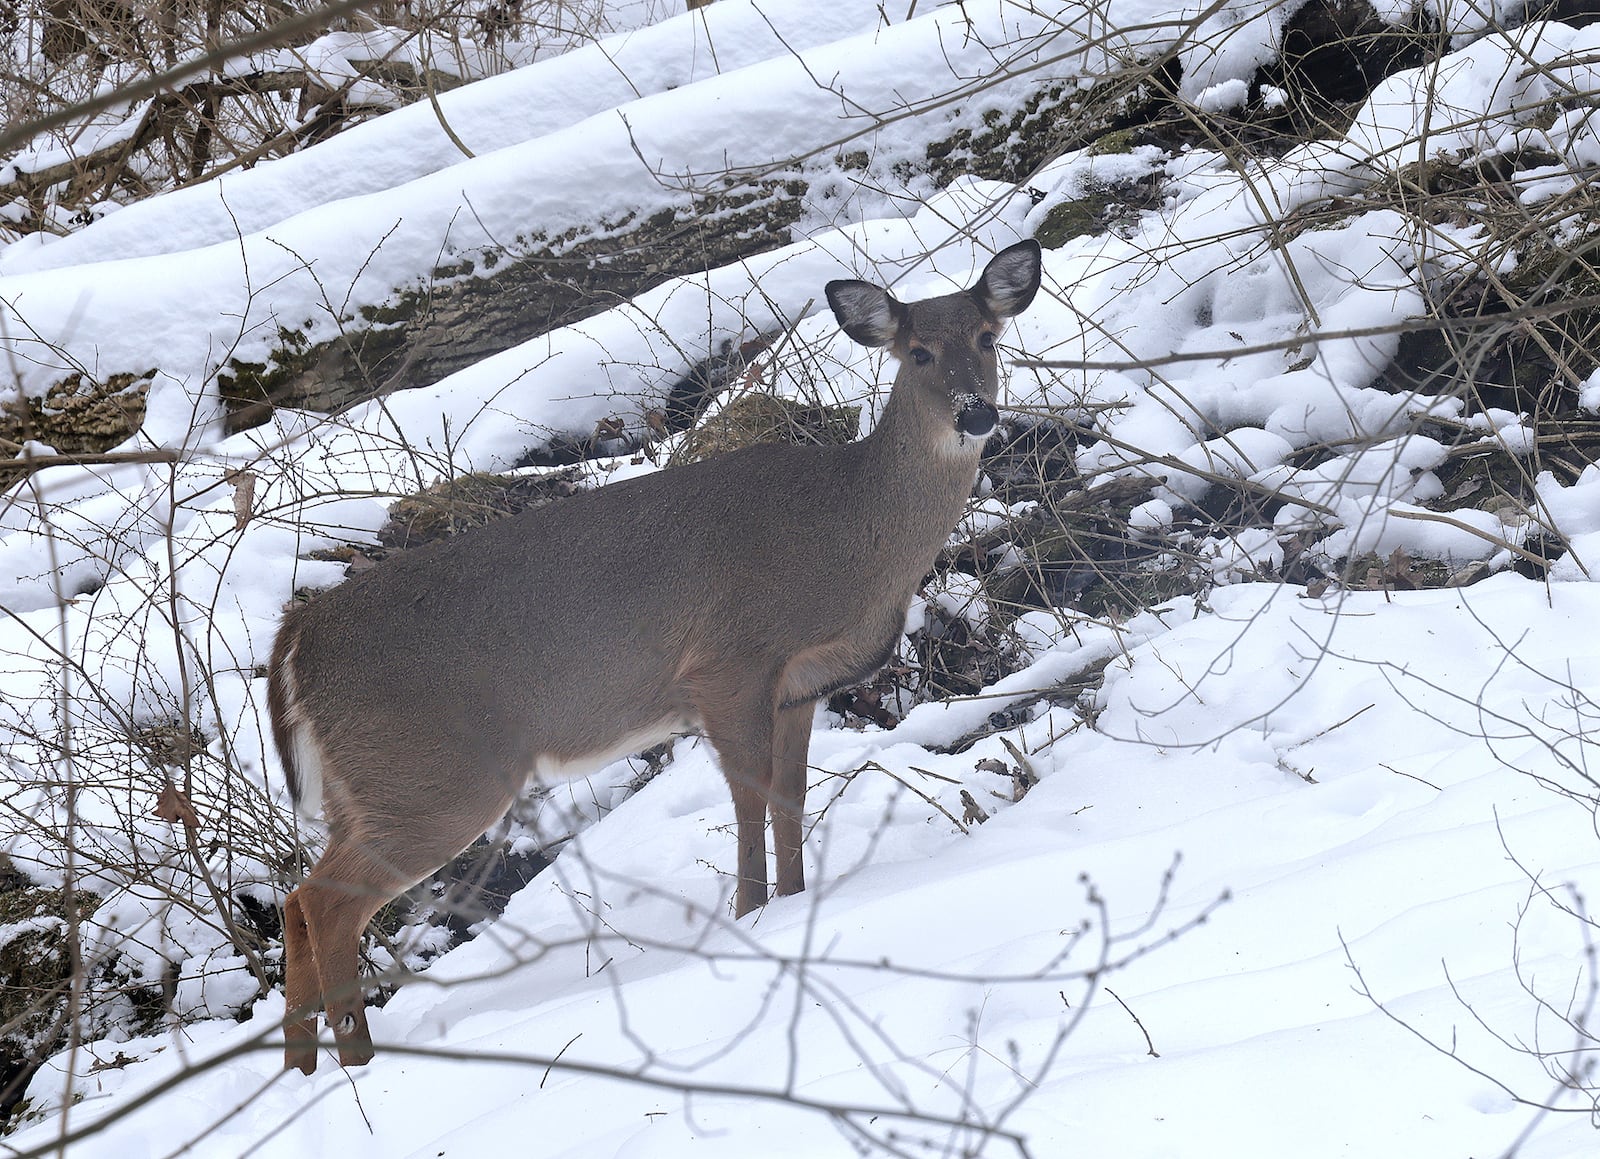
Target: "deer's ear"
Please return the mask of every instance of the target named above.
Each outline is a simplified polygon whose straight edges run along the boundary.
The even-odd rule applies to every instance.
[[[868,282],[857,280],[834,280],[825,285],[827,298],[840,327],[853,340],[867,347],[881,347],[890,344],[898,333],[904,308],[889,292]]]
[[[1036,240],[1028,239],[1002,250],[989,262],[978,282],[971,291],[991,315],[1000,319],[1010,318],[1024,311],[1031,303],[1039,287],[1042,273],[1042,258],[1040,245]]]

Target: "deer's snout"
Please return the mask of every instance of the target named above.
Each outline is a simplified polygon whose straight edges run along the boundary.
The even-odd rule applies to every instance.
[[[964,435],[978,438],[985,437],[993,431],[998,421],[998,412],[994,405],[976,394],[968,394],[957,397],[955,421],[956,428]]]

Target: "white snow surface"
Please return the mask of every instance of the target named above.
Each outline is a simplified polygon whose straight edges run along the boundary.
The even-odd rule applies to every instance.
[[[1105,29],[1038,6],[978,2],[885,15],[877,3],[724,2],[444,95],[446,117],[479,156],[461,159],[426,106],[396,111],[294,157],[130,207],[59,241],[0,252],[0,318],[22,383],[49,382],[62,366],[160,365],[140,445],[182,449],[181,464],[50,470],[0,512],[0,727],[12,858],[46,882],[67,873],[59,777],[87,777],[71,803],[80,884],[108,897],[86,929],[88,959],[146,981],[175,966],[180,1029],[140,1040],[116,1033],[51,1060],[31,1085],[31,1123],[0,1143],[25,1152],[114,1117],[67,1148],[77,1157],[232,1156],[846,1157],[890,1138],[906,1153],[1208,1159],[1500,1155],[1570,1159],[1595,1153],[1595,1121],[1531,1055],[1568,1051],[1596,966],[1574,898],[1600,892],[1591,749],[1600,674],[1600,468],[1569,486],[1543,475],[1535,519],[1462,511],[1443,524],[1417,505],[1438,495],[1442,445],[1411,432],[1419,414],[1456,418],[1459,403],[1373,389],[1395,335],[1327,337],[1420,313],[1426,281],[1484,243],[1473,230],[1371,211],[1282,242],[1269,223],[1303,203],[1350,194],[1424,150],[1493,151],[1483,126],[1440,131],[1471,110],[1581,163],[1597,147],[1592,118],[1543,118],[1562,85],[1590,92],[1600,30],[1541,24],[1485,33],[1432,70],[1385,81],[1345,140],[1314,143],[1243,173],[1222,154],[1060,157],[1019,188],[982,181],[818,200],[789,246],[735,266],[668,281],[626,305],[333,420],[281,412],[271,426],[221,439],[212,382],[225,352],[259,357],[282,319],[323,334],[446,255],[472,257],[496,240],[679,204],[669,177],[800,155],[861,129],[851,108],[914,103],[983,74],[996,45],[1090,76],[1116,55],[1081,42]],[[1047,251],[1045,292],[1006,336],[1011,353],[1119,367],[1011,373],[1007,401],[1093,416],[1109,437],[1079,452],[1080,471],[1165,477],[1135,525],[1161,532],[1222,475],[1294,495],[1278,518],[1332,560],[1371,550],[1502,567],[1531,534],[1557,528],[1573,545],[1543,584],[1503,571],[1462,590],[1321,594],[1250,580],[1283,551],[1275,535],[1205,543],[1217,587],[1112,625],[1032,613],[1019,628],[1033,661],[974,699],[916,706],[894,730],[849,731],[819,712],[811,753],[807,892],[731,920],[732,803],[705,743],[683,739],[662,775],[631,796],[627,761],[530,805],[527,834],[572,840],[502,916],[370,1013],[380,1055],[357,1072],[280,1073],[282,995],[247,1004],[253,984],[190,874],[182,838],[118,777],[93,780],[98,753],[191,700],[207,741],[193,791],[204,824],[223,834],[248,813],[277,819],[261,847],[214,854],[213,875],[271,900],[295,822],[264,725],[263,665],[279,613],[297,587],[337,583],[343,567],[304,558],[313,548],[372,537],[391,497],[460,470],[504,469],[551,431],[586,432],[610,414],[635,421],[695,348],[795,321],[830,277],[873,276],[907,299],[966,284],[988,256],[1100,181],[1159,178],[1166,201],[1133,226]],[[1244,0],[1219,8],[1191,100],[1219,102],[1267,58],[1286,10]],[[884,369],[817,315],[797,324],[794,340],[870,427]],[[1145,0],[1111,7],[1150,46],[1183,14]],[[1053,705],[1042,692],[1102,662],[1108,677],[1089,705]],[[94,685],[76,704],[76,763],[51,746],[58,696]],[[954,582],[916,607],[979,617],[982,601]],[[947,748],[1008,707],[1027,719],[956,754]],[[910,140],[890,124],[868,138],[887,172]],[[919,115],[981,124],[984,99]],[[239,467],[254,476],[250,521],[235,520]],[[654,468],[626,459],[591,467],[596,482]],[[1025,761],[1039,782],[1020,798],[1006,769]],[[779,388],[803,396],[808,376],[778,363]],[[1347,449],[1302,468],[1295,453],[1316,444]],[[965,791],[989,818],[962,824]],[[218,780],[227,754],[247,776]],[[1484,437],[1515,438],[1515,415]]]

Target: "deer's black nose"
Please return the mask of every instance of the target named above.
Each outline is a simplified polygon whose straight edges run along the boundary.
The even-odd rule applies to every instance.
[[[958,407],[955,419],[956,427],[962,434],[973,437],[985,437],[993,431],[998,421],[998,413],[994,405],[975,395],[968,395],[958,399]]]

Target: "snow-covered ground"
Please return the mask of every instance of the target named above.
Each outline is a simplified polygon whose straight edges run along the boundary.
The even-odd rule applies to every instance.
[[[70,874],[108,899],[85,928],[89,953],[121,979],[148,982],[172,963],[181,1027],[157,1038],[100,1040],[49,1062],[30,1088],[35,1123],[0,1143],[26,1152],[117,1117],[69,1146],[71,1155],[478,1155],[509,1147],[534,1156],[845,1156],[864,1143],[912,1155],[1439,1156],[1517,1154],[1562,1159],[1594,1153],[1593,933],[1579,898],[1600,888],[1590,736],[1597,723],[1600,473],[1538,479],[1538,511],[1428,513],[1447,448],[1415,431],[1420,418],[1459,419],[1460,399],[1397,395],[1370,385],[1399,342],[1383,325],[1422,312],[1428,287],[1490,250],[1482,225],[1365,209],[1285,239],[1274,224],[1297,207],[1356,195],[1407,160],[1497,150],[1530,133],[1561,160],[1526,196],[1559,199],[1600,159],[1600,127],[1580,107],[1600,90],[1600,30],[1538,24],[1465,42],[1437,68],[1385,81],[1346,135],[1243,170],[1222,153],[1069,153],[1017,188],[976,180],[813,207],[795,244],[745,263],[667,282],[632,303],[331,421],[281,412],[270,427],[220,439],[209,384],[227,351],[260,356],[280,319],[334,327],[327,303],[374,304],[449,248],[465,255],[526,221],[574,222],[671,201],[639,156],[674,174],[783,158],[854,131],[853,107],[909,108],[979,74],[1000,46],[1090,74],[1112,58],[1076,40],[1104,25],[997,2],[944,7],[883,24],[878,4],[722,4],[445,95],[446,115],[479,156],[460,160],[428,108],[399,111],[291,158],[125,209],[67,239],[0,252],[0,314],[20,381],[48,382],[54,366],[159,366],[145,439],[189,451],[182,464],[47,471],[0,513],[0,708],[10,855],[45,882]],[[1158,529],[1220,476],[1292,496],[1269,531],[1193,541],[1216,586],[1113,624],[1029,615],[1032,664],[975,700],[917,706],[893,731],[850,731],[821,713],[813,743],[807,892],[731,921],[732,805],[706,745],[686,739],[646,791],[627,795],[628,761],[544,800],[528,831],[573,840],[498,920],[371,1014],[380,1056],[363,1071],[280,1074],[277,994],[230,1018],[255,991],[174,828],[150,817],[159,779],[128,774],[128,732],[189,713],[206,739],[192,789],[216,881],[266,898],[294,834],[279,770],[261,730],[263,664],[279,612],[297,587],[336,583],[344,569],[305,554],[374,533],[392,497],[461,470],[505,469],[547,430],[586,431],[610,414],[637,420],[687,333],[702,342],[787,325],[847,270],[914,298],[967,282],[986,257],[1098,183],[1145,175],[1161,180],[1164,201],[1122,232],[1078,238],[1046,254],[1046,292],[1007,336],[1013,356],[1120,364],[1110,370],[1015,370],[1009,403],[1058,408],[1111,436],[1078,452],[1081,472],[1164,476],[1141,520]],[[1320,592],[1251,580],[1279,563],[1291,534],[1326,561],[1390,551],[1498,570],[1472,587],[1414,592]],[[1186,95],[1221,108],[1282,24],[1254,1],[1226,5],[1206,27],[1239,38],[1209,57],[1187,47]],[[891,376],[816,315],[796,325],[794,346],[872,421],[870,384]],[[1516,551],[1551,527],[1572,545],[1542,583],[1503,570]],[[1181,27],[1150,0],[1110,6],[1149,45]],[[1090,705],[1053,705],[1041,693],[1101,662],[1108,676]],[[1027,722],[954,755],[946,749],[1008,704]],[[1589,1070],[1588,1096],[1560,1092],[1538,1057]],[[1522,418],[1481,418],[1486,445],[1525,445]],[[889,168],[911,139],[895,121],[870,138]],[[779,389],[804,396],[811,382],[799,359],[773,367]],[[54,747],[63,704],[73,717],[74,759]],[[252,475],[248,521],[237,517],[240,469]],[[627,460],[590,468],[596,477],[653,469]]]

